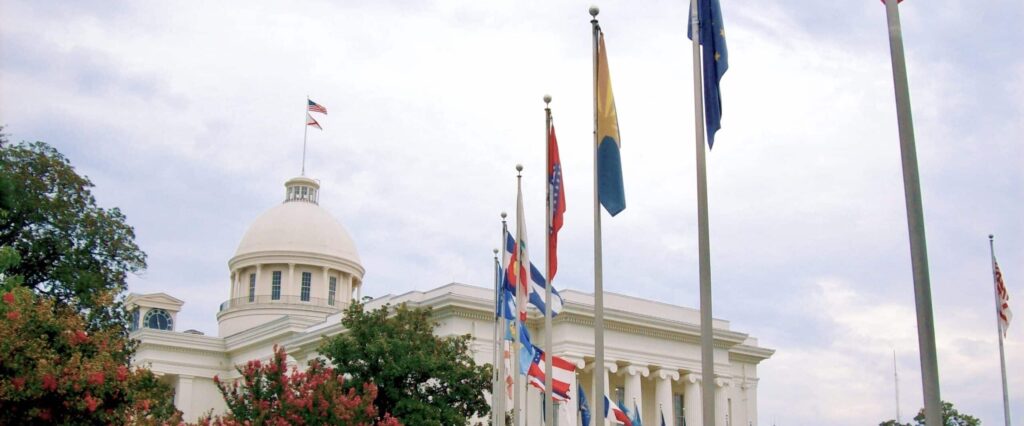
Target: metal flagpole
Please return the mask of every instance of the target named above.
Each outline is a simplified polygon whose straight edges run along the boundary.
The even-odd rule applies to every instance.
[[[545,349],[546,353],[545,368],[545,403],[548,408],[545,412],[545,425],[554,425],[553,410],[554,405],[552,377],[552,337],[551,333],[552,321],[552,311],[551,307],[552,287],[551,267],[550,263],[551,255],[550,251],[553,228],[553,189],[551,183],[551,160],[550,133],[552,118],[549,104],[552,98],[549,94],[543,97],[545,104],[545,146],[547,170],[546,174],[547,180],[546,185],[547,191],[546,225],[547,233],[545,248],[545,280],[546,285],[545,292]]]
[[[494,259],[494,300],[495,318],[493,330],[493,338],[492,342],[493,356],[491,404],[491,423],[497,426],[497,412],[500,386],[498,368],[500,343],[499,336],[499,318],[501,317],[499,289],[500,281],[500,263],[498,257],[499,249],[493,249]]]
[[[508,397],[506,393],[505,379],[507,375],[505,368],[505,361],[504,349],[506,344],[504,338],[504,334],[508,327],[504,312],[505,306],[502,306],[502,313],[498,320],[500,329],[498,346],[501,357],[498,368],[499,374],[499,392],[500,396],[497,406],[498,413],[496,425],[505,426],[506,422],[507,403]],[[501,212],[502,226],[501,245],[502,259],[505,258],[507,247],[506,243],[507,229],[506,212]],[[505,288],[500,290],[504,292]]]
[[[894,372],[895,395],[896,413],[896,422],[901,424],[901,418],[899,398],[899,385],[897,367],[895,350],[893,348]]]
[[[996,262],[994,254],[994,236],[989,234],[990,247],[990,251],[994,284],[994,288],[996,308],[996,318],[999,348],[1003,396],[1004,414],[1005,426],[1011,426],[1006,371],[1004,349],[1003,339],[1004,334],[1002,326],[1000,322],[1001,304],[1001,300],[998,291],[995,287],[1000,279],[997,275]]]
[[[592,17],[593,49],[594,79],[594,263],[595,267],[594,284],[594,310],[595,356],[594,380],[596,392],[602,393],[592,398],[597,401],[596,412],[604,419],[605,408],[604,393],[605,387],[603,301],[603,277],[601,227],[601,219],[598,180],[598,107],[597,103],[598,85],[598,40],[600,29],[596,17],[599,13],[599,7],[591,6],[588,11]]]
[[[309,99],[307,94],[307,104],[305,105],[304,116],[304,135],[303,146],[302,159],[301,176],[305,176],[306,150],[308,131],[309,123],[306,119],[309,115],[308,113]]]
[[[905,197],[906,201],[916,307],[926,426],[938,426],[942,425],[940,391],[928,262],[920,184],[905,59],[897,0],[885,0],[888,25],[902,163]]]
[[[702,77],[700,50],[700,23],[698,17],[697,0],[691,0],[691,22],[694,92],[697,192],[700,299],[702,402],[703,426],[715,426],[715,383],[713,353],[713,338],[710,254],[707,187],[704,132],[705,134],[704,119]]]
[[[525,311],[524,302],[524,292],[521,284],[524,272],[529,266],[523,267],[522,226],[522,211],[521,172],[523,168],[522,164],[517,164],[517,221],[516,244],[516,255],[517,261],[515,267],[516,282],[512,285],[516,287],[516,323],[513,343],[514,359],[513,367],[514,387],[514,398],[513,421],[514,426],[520,426],[520,420],[525,420],[520,412],[522,396],[522,392],[520,388],[520,353],[521,339],[520,335],[522,331],[519,327],[522,322],[522,315]]]

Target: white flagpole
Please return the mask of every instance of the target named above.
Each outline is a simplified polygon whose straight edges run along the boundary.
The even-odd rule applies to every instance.
[[[506,422],[506,408],[507,400],[505,379],[507,375],[505,368],[505,362],[504,351],[505,345],[504,334],[508,327],[504,312],[505,306],[501,306],[501,314],[498,319],[499,326],[498,347],[500,354],[500,360],[498,368],[499,376],[499,391],[500,397],[496,407],[498,412],[496,425],[505,426]],[[507,229],[506,212],[501,212],[502,225],[501,246],[502,259],[504,260],[507,248],[506,241]],[[498,291],[504,292],[506,290],[502,289]],[[499,277],[499,288],[501,281]]]
[[[520,413],[522,394],[520,387],[520,353],[521,339],[519,326],[521,322],[521,314],[525,312],[524,299],[524,291],[521,284],[523,279],[524,270],[529,273],[528,264],[524,267],[522,236],[523,212],[522,204],[521,175],[523,168],[522,164],[517,164],[517,225],[516,240],[517,262],[515,266],[516,283],[512,284],[516,287],[516,324],[513,343],[514,359],[513,371],[514,383],[514,396],[513,423],[517,426],[521,426],[520,420],[526,420]]]
[[[547,180],[545,185],[547,189],[545,264],[545,344],[546,357],[545,364],[545,387],[544,398],[548,408],[545,412],[545,425],[554,425],[554,406],[552,376],[552,337],[551,333],[552,319],[551,299],[552,295],[552,282],[550,270],[550,263],[551,255],[550,251],[553,228],[553,189],[551,185],[551,172],[550,167],[551,157],[550,148],[551,110],[549,104],[552,99],[550,95],[544,95],[546,120],[545,127],[546,176]]]
[[[990,253],[992,266],[994,290],[996,307],[996,318],[999,347],[1004,411],[1004,420],[1006,426],[1011,426],[1006,371],[1004,349],[1003,339],[1004,333],[1002,325],[1000,321],[1001,305],[1001,299],[995,286],[999,280],[997,276],[996,261],[994,254],[994,236],[989,234],[990,248]]]
[[[710,255],[706,168],[704,133],[705,133],[704,119],[701,59],[699,38],[700,34],[697,0],[691,0],[691,23],[694,88],[695,131],[698,210],[698,237],[700,297],[702,408],[704,426],[715,426],[715,384],[713,352],[713,338]]]
[[[305,176],[306,151],[308,131],[309,124],[307,119],[309,115],[308,112],[309,99],[307,94],[307,103],[304,109],[304,135],[303,146],[302,159],[301,176]]]
[[[495,318],[493,330],[493,338],[492,343],[493,356],[491,404],[491,423],[497,425],[497,419],[499,395],[500,383],[498,367],[499,357],[500,342],[499,337],[500,299],[499,295],[500,275],[500,263],[498,257],[499,249],[493,249],[494,259],[494,300]]]
[[[594,257],[595,261],[594,290],[594,310],[595,356],[594,373],[595,391],[602,394],[593,399],[597,400],[596,411],[604,419],[605,402],[603,396],[605,387],[604,366],[603,279],[600,200],[599,194],[597,166],[598,154],[598,99],[598,40],[600,29],[596,17],[599,13],[599,7],[591,6],[588,11],[592,17],[593,49],[594,79],[594,217]]]
[[[888,25],[902,164],[910,243],[916,307],[925,417],[927,426],[942,426],[940,387],[939,383],[935,337],[922,201],[905,59],[897,0],[885,0]]]

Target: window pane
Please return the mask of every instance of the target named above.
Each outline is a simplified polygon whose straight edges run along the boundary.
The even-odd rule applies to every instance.
[[[301,301],[310,301],[311,281],[311,272],[302,272],[301,296]]]
[[[337,277],[330,277],[329,281],[329,285],[328,304],[333,307],[335,303],[337,284]]]
[[[272,276],[272,300],[279,300],[281,295],[281,277],[282,271],[273,271]]]
[[[255,296],[256,276],[254,273],[249,275],[248,301],[251,303],[254,302]]]

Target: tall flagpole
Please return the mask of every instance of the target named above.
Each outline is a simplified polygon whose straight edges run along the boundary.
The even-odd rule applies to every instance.
[[[594,303],[595,365],[594,371],[595,391],[602,394],[592,398],[597,401],[596,412],[602,418],[601,422],[604,422],[605,404],[604,398],[605,390],[604,342],[603,303],[603,277],[600,204],[598,184],[598,107],[597,103],[598,85],[598,40],[600,29],[596,17],[599,13],[599,7],[591,6],[588,11],[592,17],[593,49],[594,79],[594,209],[594,263],[595,267],[594,284]]]
[[[551,248],[551,241],[553,229],[553,189],[551,183],[551,163],[550,132],[552,119],[550,105],[551,95],[544,95],[546,124],[545,128],[546,176],[547,199],[546,218],[545,267],[545,344],[546,357],[545,362],[545,403],[548,408],[545,412],[545,425],[554,425],[554,405],[552,377],[552,318],[551,300],[553,283],[550,270]]]
[[[901,418],[899,398],[899,383],[898,376],[895,350],[893,348],[894,372],[895,395],[896,417],[896,422],[899,423],[901,422]]]
[[[524,270],[528,271],[529,266],[523,267],[522,229],[520,216],[522,211],[517,207],[516,257],[517,261],[515,267],[516,282],[512,285],[516,287],[516,320],[513,345],[514,357],[513,369],[514,385],[514,396],[513,425],[521,426],[520,420],[525,420],[520,410],[521,406],[522,394],[520,387],[520,357],[521,335],[520,324],[522,324],[522,315],[525,311],[523,289],[521,285]],[[521,173],[524,167],[520,164],[516,164],[518,197],[517,204],[521,205]]]
[[[915,295],[925,417],[927,426],[938,426],[942,424],[940,391],[928,262],[920,184],[907,76],[898,5],[898,0],[885,0],[889,34],[902,163]]]
[[[702,408],[704,426],[715,426],[715,384],[713,352],[713,338],[710,253],[705,147],[704,136],[705,135],[700,47],[700,28],[697,0],[691,0],[691,22],[693,67],[697,190],[699,268],[700,296]]]
[[[307,94],[307,104],[305,105],[304,116],[304,133],[303,146],[302,159],[301,176],[305,176],[306,152],[307,141],[309,122],[305,119],[310,115],[308,114],[309,108],[309,98]]]
[[[499,376],[499,392],[500,396],[497,406],[498,413],[496,425],[505,426],[506,422],[507,400],[505,380],[506,376],[504,350],[506,344],[504,338],[504,334],[508,327],[504,312],[505,307],[503,304],[501,314],[498,320],[500,332],[499,333],[499,349],[501,356],[498,368]],[[507,212],[501,212],[502,226],[501,245],[502,261],[504,261],[507,248]],[[505,288],[502,288],[500,294],[504,295]],[[499,287],[502,281],[503,280],[499,279]]]
[[[494,259],[494,301],[495,322],[494,320],[492,347],[493,351],[491,405],[491,424],[498,425],[497,420],[499,393],[500,386],[498,369],[500,341],[499,338],[499,318],[501,317],[500,294],[500,263],[498,257],[499,249],[493,249]]]
[[[994,254],[994,236],[989,234],[990,252],[992,267],[996,308],[996,318],[999,348],[1003,396],[1004,414],[1005,426],[1011,426],[1006,371],[1004,349],[1003,338],[1004,334],[1002,326],[1000,322],[1001,304],[1001,300],[995,285],[998,281],[996,266],[996,262]]]

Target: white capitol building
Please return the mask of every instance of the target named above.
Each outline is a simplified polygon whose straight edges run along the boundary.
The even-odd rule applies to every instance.
[[[173,327],[183,301],[165,293],[131,294],[126,301],[134,316],[132,337],[140,341],[133,364],[147,366],[175,388],[175,404],[190,422],[209,411],[222,412],[227,408],[212,378],[239,378],[235,366],[254,359],[269,359],[275,344],[284,346],[291,360],[301,367],[318,356],[316,351],[323,337],[345,332],[339,321],[343,310],[354,300],[360,300],[365,272],[353,239],[343,226],[318,204],[319,182],[302,176],[287,180],[285,202],[266,211],[251,224],[228,263],[230,274],[227,299],[217,312],[218,336],[208,336],[192,331],[180,332]],[[700,425],[701,380],[715,380],[716,426],[757,426],[757,365],[775,353],[744,332],[731,330],[728,320],[714,320],[715,378],[700,376],[699,310],[612,293],[605,293],[605,366],[594,365],[593,294],[563,288],[564,309],[553,321],[552,335],[553,347],[549,352],[577,363],[579,381],[592,405],[601,392],[593,392],[593,374],[605,374],[606,395],[639,407],[644,424],[659,425],[661,409],[670,425]],[[474,355],[477,364],[493,363],[494,293],[491,287],[451,283],[427,291],[385,296],[366,302],[369,310],[390,303],[434,308],[438,336],[472,334]],[[529,425],[541,425],[539,392],[531,388],[524,415]],[[560,408],[557,425],[575,425],[579,422],[574,406]],[[528,321],[532,336],[542,336],[543,319],[535,310]]]

